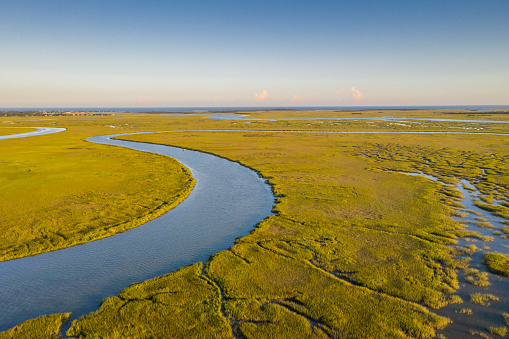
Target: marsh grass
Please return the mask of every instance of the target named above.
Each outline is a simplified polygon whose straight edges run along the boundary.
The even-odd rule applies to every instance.
[[[487,294],[475,293],[470,295],[470,302],[484,306],[488,307],[490,305],[489,301],[499,301],[499,298],[491,294]]]
[[[485,287],[491,285],[488,280],[488,273],[486,272],[478,272],[473,276],[468,276],[466,279],[467,282],[475,286],[480,287]]]
[[[93,144],[83,141],[88,134],[71,126],[67,131],[55,134],[18,139],[0,140],[0,191],[0,260],[8,260],[55,250],[110,236],[140,225],[164,213],[174,207],[188,195],[194,184],[189,171],[176,161],[166,157],[115,147]]]
[[[499,253],[485,253],[483,256],[483,262],[487,267],[489,271],[495,274],[507,277],[509,277],[509,256]]]
[[[477,225],[475,226],[482,228],[493,228],[491,229],[495,228],[491,223],[487,222],[479,222],[475,224]]]
[[[202,276],[203,264],[198,263],[183,268],[169,274],[149,280],[138,284],[134,284],[120,292],[118,296],[105,299],[102,303],[100,310],[83,317],[78,321],[74,321],[67,332],[67,336],[78,336],[82,338],[184,338],[195,337],[232,338],[231,327],[221,314],[221,297],[220,292],[216,285],[207,278]]]
[[[478,250],[478,248],[476,245],[472,244],[465,247],[456,247],[456,251],[457,255],[466,255],[471,256],[475,254]]]
[[[494,238],[490,236],[485,236],[480,233],[480,232],[468,230],[455,230],[451,233],[458,237],[463,238],[470,238],[488,242],[494,240]]]
[[[488,334],[484,332],[472,330],[470,330],[470,334],[473,336],[478,336],[484,339],[492,339],[492,337]]]
[[[36,319],[26,321],[9,330],[0,333],[0,339],[58,339],[62,337],[59,334],[61,326],[69,320],[70,313],[65,314],[58,314],[40,317]]]
[[[489,327],[488,329],[491,334],[496,335],[502,337],[506,336],[507,332],[507,327],[503,326],[498,327],[492,326],[493,327]]]
[[[468,308],[462,308],[459,313],[462,314],[472,315],[473,313],[472,309]]]

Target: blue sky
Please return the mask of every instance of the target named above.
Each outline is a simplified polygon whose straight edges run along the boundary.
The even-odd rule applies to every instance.
[[[0,107],[230,106],[463,105],[509,105],[509,0],[454,1],[255,1],[62,1],[0,0]]]

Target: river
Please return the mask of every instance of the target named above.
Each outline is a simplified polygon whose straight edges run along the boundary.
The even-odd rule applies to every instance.
[[[103,298],[118,294],[124,288],[135,282],[140,282],[164,274],[193,263],[208,260],[209,256],[232,246],[235,238],[247,235],[254,226],[270,214],[275,202],[270,186],[252,170],[234,162],[205,153],[167,146],[112,140],[107,135],[87,139],[91,142],[118,146],[170,156],[189,168],[197,182],[195,187],[187,199],[172,210],[160,217],[143,225],[112,237],[57,251],[0,263],[0,331],[8,329],[23,321],[46,314],[72,312],[72,320],[98,309]]]
[[[24,133],[11,134],[9,135],[0,136],[0,140],[5,139],[10,139],[19,138],[30,137],[34,136],[50,134],[60,132],[62,132],[66,130],[66,128],[46,127],[26,127],[29,128],[34,128],[38,130]],[[16,127],[1,127],[4,128],[18,128]],[[21,128],[26,128],[24,127],[18,127]]]

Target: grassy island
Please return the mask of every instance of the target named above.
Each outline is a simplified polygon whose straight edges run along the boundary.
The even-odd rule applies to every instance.
[[[499,253],[485,253],[483,257],[483,261],[491,272],[502,276],[509,277],[509,256]]]

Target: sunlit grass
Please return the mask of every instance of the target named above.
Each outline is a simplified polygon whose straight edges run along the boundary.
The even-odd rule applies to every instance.
[[[66,322],[69,319],[70,313],[66,314],[57,314],[48,316],[44,316],[33,320],[28,320],[9,330],[0,333],[0,339],[54,339],[61,338],[59,332],[62,324]]]
[[[231,329],[228,323],[221,315],[221,300],[220,291],[214,283],[201,275],[204,266],[199,263],[178,270],[170,274],[146,281],[140,284],[134,284],[120,292],[119,297],[113,297],[103,300],[100,310],[74,322],[66,335],[90,338],[169,338],[202,337],[204,332],[211,338],[232,338]]]
[[[488,273],[484,272],[479,272],[472,276],[468,276],[466,279],[467,282],[475,286],[480,287],[485,287],[491,285],[488,280]]]
[[[499,301],[499,298],[491,294],[487,294],[475,293],[470,295],[470,301],[473,303],[478,304],[484,306],[490,306],[490,301]]]
[[[472,309],[468,308],[462,308],[459,313],[462,314],[472,315],[473,313]]]
[[[4,136],[9,135],[24,133],[35,131],[37,130],[33,128],[1,128],[4,126],[0,126],[0,136]]]
[[[483,261],[487,267],[489,271],[498,275],[509,277],[509,256],[499,253],[485,253],[483,257]]]
[[[491,326],[493,327],[489,327],[488,329],[491,334],[496,335],[502,337],[504,337],[507,333],[507,327],[503,326],[498,326],[500,327]]]
[[[502,315],[504,319],[505,324],[509,326],[509,313],[503,313]]]
[[[189,171],[172,159],[158,155],[139,152],[126,149],[89,143],[83,140],[88,135],[80,129],[69,128],[68,131],[50,135],[18,139],[0,140],[0,260],[7,260],[54,250],[113,235],[144,223],[160,215],[176,205],[188,195],[194,183]]]

